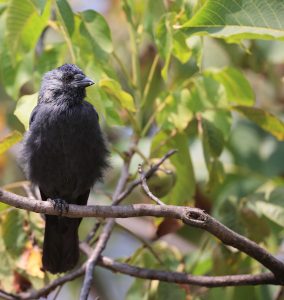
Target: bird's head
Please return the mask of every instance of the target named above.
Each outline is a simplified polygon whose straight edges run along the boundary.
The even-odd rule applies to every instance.
[[[80,68],[73,64],[65,64],[55,69],[50,71],[45,74],[42,81],[39,99],[40,102],[68,102],[73,103],[82,101],[86,95],[85,88],[94,84],[94,81],[87,77],[85,75]]]

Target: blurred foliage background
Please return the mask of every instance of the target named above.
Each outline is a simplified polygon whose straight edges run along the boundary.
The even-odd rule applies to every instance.
[[[111,169],[106,176],[104,184],[97,185],[88,203],[110,203],[110,194],[119,175],[123,156],[134,140],[138,141],[131,167],[132,177],[137,176],[137,164],[143,162],[147,166],[173,148],[179,151],[164,168],[149,184],[152,189],[167,204],[197,206],[207,211],[229,227],[255,241],[284,260],[283,236],[284,218],[284,162],[284,126],[282,122],[284,95],[283,83],[284,67],[284,5],[281,0],[234,1],[216,0],[120,0],[91,1],[43,0],[0,0],[0,185],[9,190],[24,195],[29,195],[29,186],[25,179],[19,162],[20,140],[28,126],[29,115],[36,104],[41,77],[46,72],[67,62],[77,64],[87,75],[95,80],[96,85],[88,89],[88,99],[97,109],[112,150]],[[197,275],[211,275],[253,273],[263,271],[259,264],[235,250],[227,247],[200,230],[185,228],[177,222],[147,218],[120,220],[104,254],[139,266],[184,271]],[[12,292],[20,292],[33,288],[38,289],[54,277],[40,271],[43,221],[39,215],[22,211],[0,204],[0,288]],[[95,282],[90,299],[100,295],[101,299],[224,299],[282,299],[278,287],[267,286],[206,289],[130,278],[97,268]],[[81,279],[64,286],[57,296],[58,299],[78,299]],[[132,203],[148,201],[137,188],[127,201]],[[94,220],[84,220],[80,234],[82,240],[94,224]],[[145,240],[152,245],[151,251],[145,245]]]

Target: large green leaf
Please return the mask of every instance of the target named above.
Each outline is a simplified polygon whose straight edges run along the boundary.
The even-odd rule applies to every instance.
[[[69,4],[66,0],[56,0],[56,4],[58,8],[59,12],[65,28],[70,36],[72,36],[74,29],[74,19],[73,12]]]
[[[219,38],[225,38],[230,41],[238,41],[242,39],[284,39],[284,21],[283,17],[284,7],[284,2],[281,0],[245,0],[247,1],[239,0],[230,1],[226,0],[207,0],[200,10],[188,21],[181,26],[189,34],[210,35]]]
[[[276,204],[266,201],[256,201],[255,203],[258,210],[262,212],[262,214],[272,221],[281,226],[284,227],[284,209],[283,205]]]
[[[44,10],[47,0],[31,0],[31,1],[36,8],[40,14],[42,14]]]
[[[254,94],[252,89],[249,83],[242,73],[236,69],[231,67],[227,67],[220,70],[216,69],[206,70],[205,74],[213,77],[217,81],[224,86],[228,100],[237,104],[243,105],[250,106],[254,104]]]
[[[239,112],[258,125],[263,129],[267,131],[273,135],[279,140],[284,140],[284,123],[275,116],[270,113],[259,108],[242,106],[233,106],[232,109],[237,111]]]
[[[107,78],[100,80],[99,85],[104,91],[110,95],[115,99],[119,101],[120,105],[127,110],[133,113],[136,109],[135,108],[133,97],[128,93],[123,90],[122,89],[119,83],[113,79]]]
[[[89,35],[95,45],[99,47],[103,50],[108,53],[110,53],[113,51],[113,47],[112,42],[110,29],[104,17],[95,11],[91,10],[87,10],[83,12],[82,11],[81,15],[85,28]]]
[[[38,97],[38,93],[34,93],[36,94],[22,96],[18,101],[17,104],[16,108],[14,113],[21,122],[25,127],[26,131],[29,127],[29,121],[31,113],[34,107],[36,106]]]
[[[18,47],[23,48],[24,52],[34,48],[36,43],[42,32],[47,23],[50,13],[50,0],[46,5],[42,16],[40,16],[36,8],[31,1],[27,0],[11,0],[8,7],[7,14],[7,40],[10,51],[13,53],[17,52]]]
[[[15,144],[19,142],[22,138],[22,134],[21,133],[17,131],[14,131],[2,139],[0,141],[0,155],[7,151],[7,150]]]

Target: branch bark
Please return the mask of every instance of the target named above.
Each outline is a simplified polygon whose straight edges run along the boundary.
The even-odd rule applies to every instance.
[[[225,244],[233,247],[245,253],[259,262],[273,273],[283,284],[284,278],[284,263],[279,260],[254,242],[228,228],[200,209],[190,207],[166,205],[160,206],[149,204],[133,204],[135,205],[113,206],[101,206],[99,205],[89,206],[69,205],[69,212],[63,212],[63,216],[73,217],[91,217],[114,218],[123,218],[148,216],[157,217],[169,217],[182,220],[187,225],[203,229],[207,231],[219,239]],[[34,212],[55,215],[59,215],[59,212],[54,209],[52,204],[47,201],[42,201],[26,198],[0,189],[0,201],[13,206]]]

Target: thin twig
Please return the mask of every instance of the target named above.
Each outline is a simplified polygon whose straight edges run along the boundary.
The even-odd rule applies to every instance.
[[[0,290],[0,299],[9,300],[20,299],[17,297],[19,296],[11,293],[9,293],[1,289]]]
[[[59,286],[61,286],[66,283],[66,282],[71,281],[81,276],[85,273],[85,264],[79,268],[75,270],[70,272],[63,276],[56,279],[39,290],[26,293],[23,293],[18,296],[18,298],[13,298],[16,299],[21,299],[25,300],[30,299],[38,299],[42,296],[47,295],[52,291]]]
[[[159,256],[148,241],[142,237],[134,233],[134,232],[120,224],[116,222],[116,226],[118,226],[122,229],[128,233],[136,239],[142,243],[143,247],[148,249],[160,264],[163,265],[163,263],[160,257]]]
[[[90,231],[85,239],[85,242],[88,243],[93,239],[97,232],[101,224],[101,222],[100,221],[96,221],[91,231]]]
[[[141,185],[143,190],[148,197],[152,200],[159,205],[165,205],[161,200],[154,195],[153,194],[150,190],[147,184],[145,174],[143,171],[143,169],[141,163],[138,167],[138,171],[140,175]]]
[[[188,284],[200,286],[210,287],[233,286],[248,285],[271,284],[279,285],[281,281],[277,279],[274,274],[270,273],[265,273],[253,275],[247,274],[236,275],[214,276],[199,276],[191,275],[181,272],[177,272],[160,270],[156,270],[132,266],[128,264],[124,263],[117,262],[111,259],[103,256],[98,264],[113,271],[132,276],[139,278],[163,281],[168,282],[173,282],[183,284]]]
[[[164,161],[177,152],[177,150],[175,149],[171,149],[173,150],[168,151],[156,164],[152,165],[150,169],[145,173],[145,178],[147,179],[151,177],[158,169],[163,163]],[[141,180],[140,178],[131,182],[127,188],[119,195],[116,201],[116,203],[119,203],[124,199],[131,193],[134,188],[141,184]]]

